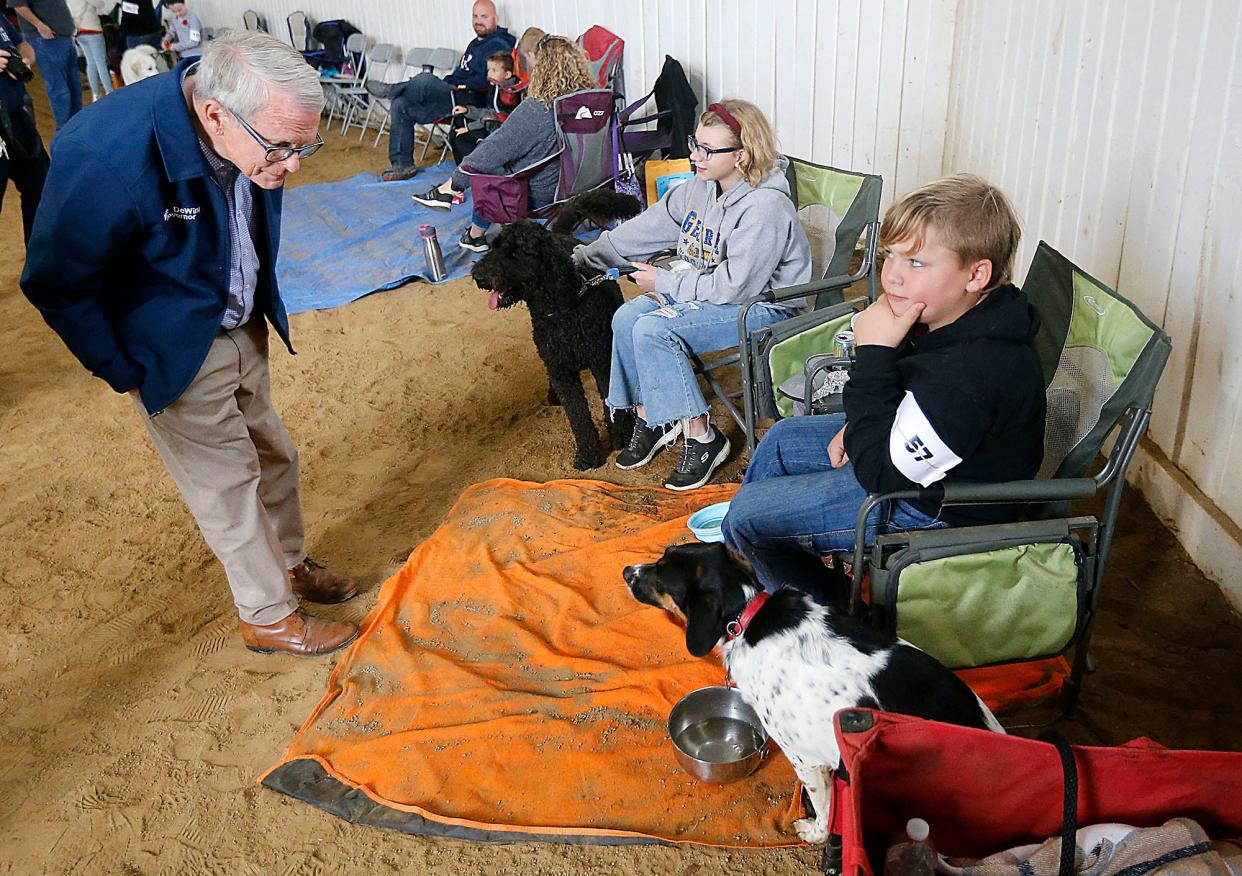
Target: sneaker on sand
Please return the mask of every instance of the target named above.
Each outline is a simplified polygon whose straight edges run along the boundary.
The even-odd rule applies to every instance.
[[[393,166],[388,168],[381,173],[381,180],[386,182],[391,181],[403,181],[413,178],[420,170],[415,166],[397,167]]]
[[[411,196],[413,200],[420,204],[431,208],[448,210],[453,202],[453,196],[449,194],[443,194],[437,186],[425,192]]]
[[[690,438],[686,438],[678,465],[664,482],[666,488],[679,491],[692,490],[704,486],[711,478],[718,467],[724,463],[730,453],[730,443],[722,431],[716,428],[714,438],[709,442],[703,443]]]
[[[659,451],[676,440],[683,430],[680,421],[655,427],[649,426],[643,418],[635,416],[634,430],[628,446],[617,454],[615,463],[618,468],[625,470],[641,467],[650,462]]]
[[[477,253],[485,253],[490,251],[491,247],[485,237],[472,237],[470,233],[470,226],[467,226],[458,242],[459,246],[465,250]]]

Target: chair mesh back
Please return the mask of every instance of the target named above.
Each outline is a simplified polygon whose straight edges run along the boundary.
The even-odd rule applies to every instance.
[[[1056,473],[1062,462],[1098,424],[1103,406],[1116,390],[1107,356],[1100,351],[1088,348],[1063,349],[1052,384],[1048,386],[1046,396],[1047,405],[1044,446],[1044,458],[1037,477],[1050,478]]]
[[[813,277],[822,278],[846,275],[858,241],[869,224],[877,223],[882,183],[881,177],[815,164],[798,158],[790,158],[786,174],[791,193],[811,247]],[[816,301],[818,307],[841,300],[839,291],[835,300]]]
[[[571,93],[556,99],[554,106],[557,125],[561,133],[564,150],[561,154],[561,180],[557,195],[558,201],[598,187],[616,176],[614,127],[615,123],[615,102],[613,92],[603,89],[590,89]]]
[[[1145,317],[1132,303],[1077,268],[1042,240],[1033,259],[1025,286],[1026,295],[1039,312],[1042,322],[1034,343],[1044,370],[1046,393],[1045,454],[1038,477],[1077,477],[1084,473],[1123,414],[1131,407],[1150,408],[1155,389],[1172,345],[1167,335]]]

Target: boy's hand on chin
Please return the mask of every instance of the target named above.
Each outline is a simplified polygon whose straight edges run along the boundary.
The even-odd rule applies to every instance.
[[[856,345],[875,345],[895,348],[902,342],[923,312],[925,305],[920,302],[912,304],[899,316],[894,314],[889,304],[887,294],[881,294],[877,300],[863,311],[854,322],[853,327]]]

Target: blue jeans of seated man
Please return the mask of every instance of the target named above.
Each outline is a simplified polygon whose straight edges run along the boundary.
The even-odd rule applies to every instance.
[[[643,404],[647,423],[657,425],[696,417],[709,411],[709,406],[700,389],[689,354],[703,354],[736,347],[738,342],[738,321],[741,304],[722,305],[697,301],[662,305],[644,295],[626,302],[615,313],[612,320],[613,338],[609,392],[606,403],[610,409],[629,409]],[[753,330],[788,318],[789,311],[765,303],[751,308],[747,318],[747,329]]]
[[[414,163],[415,125],[427,124],[449,116],[454,105],[453,88],[432,73],[422,72],[413,78],[393,88],[390,93],[391,107],[391,121],[389,151],[390,165],[395,168],[411,167]]]
[[[71,37],[56,37],[47,40],[36,35],[30,37],[29,41],[34,49],[39,70],[44,79],[45,87],[58,132],[68,122],[70,118],[82,109],[82,90],[77,61],[77,50]]]
[[[826,449],[830,441],[845,424],[845,414],[796,417],[778,421],[759,444],[721,527],[725,542],[753,565],[760,580],[768,591],[788,586],[807,592],[823,603],[830,598],[824,587],[828,579],[821,558],[834,551],[852,551],[855,545],[855,517],[868,493],[856,479],[851,463],[833,469]],[[947,525],[903,502],[889,503],[888,519],[880,521],[881,508],[874,509],[868,519],[865,540],[870,544],[878,532],[938,528]]]

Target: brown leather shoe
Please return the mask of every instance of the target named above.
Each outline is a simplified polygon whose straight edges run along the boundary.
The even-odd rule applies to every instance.
[[[350,622],[329,620],[312,616],[299,609],[277,623],[268,625],[256,625],[238,621],[244,645],[250,650],[262,653],[281,651],[298,656],[315,656],[330,653],[352,642],[359,634],[358,626]]]
[[[303,561],[289,570],[289,574],[293,592],[303,599],[322,604],[337,604],[351,599],[359,593],[357,583],[351,579],[323,567],[307,556]]]

